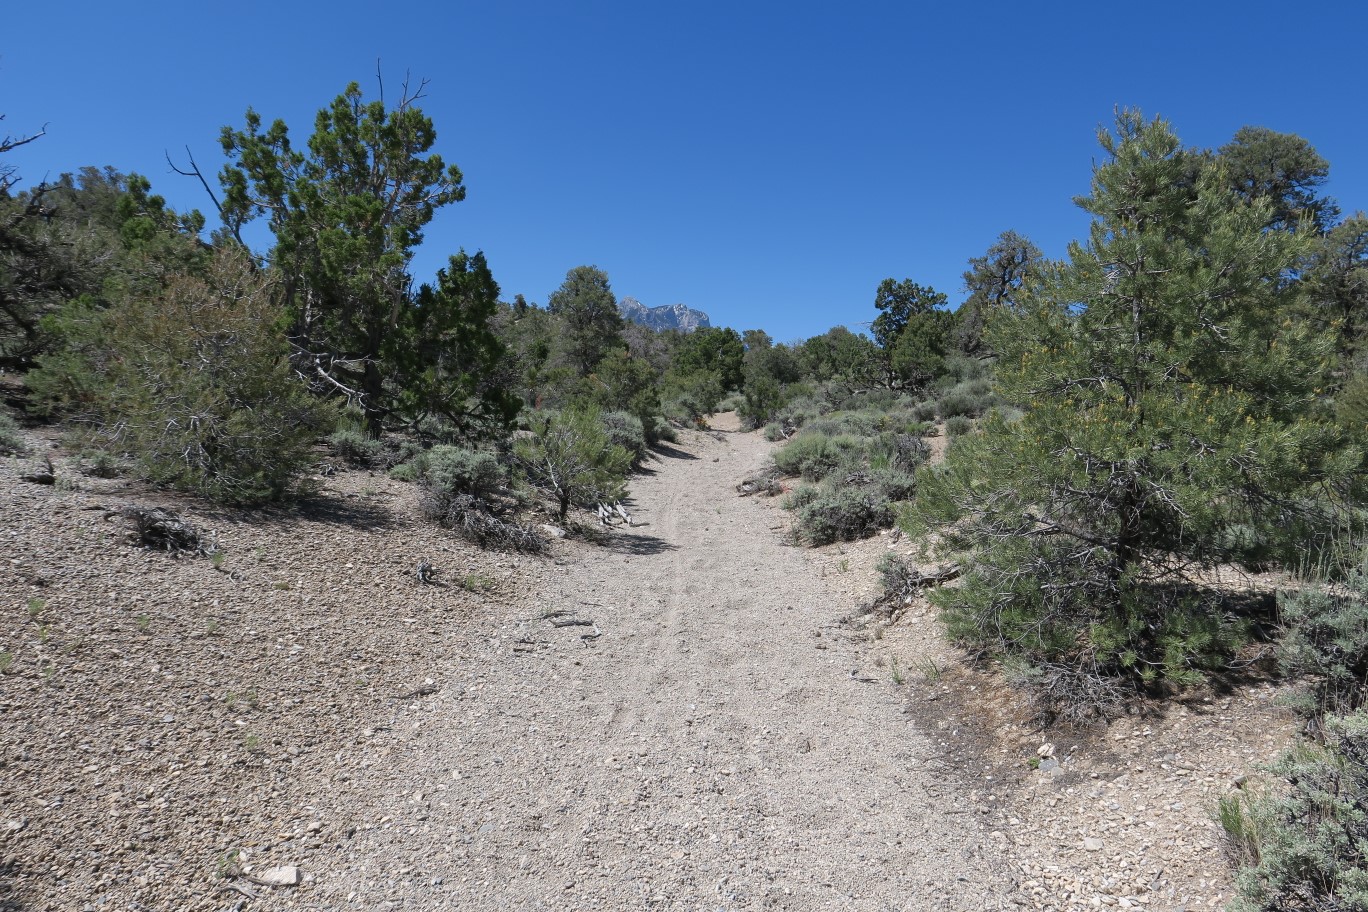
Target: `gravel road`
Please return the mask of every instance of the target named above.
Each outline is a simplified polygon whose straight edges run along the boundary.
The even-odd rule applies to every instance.
[[[935,750],[902,713],[886,682],[851,675],[858,660],[834,621],[848,606],[834,598],[801,553],[774,531],[782,516],[772,505],[735,495],[735,482],[761,467],[772,446],[756,435],[727,428],[687,435],[632,482],[635,527],[617,530],[602,545],[565,547],[559,565],[445,672],[449,682],[434,696],[414,702],[365,748],[377,757],[349,789],[358,807],[344,851],[313,858],[309,884],[292,901],[309,908],[496,909],[997,909],[1008,889],[976,820],[956,798],[957,785],[930,765]]]

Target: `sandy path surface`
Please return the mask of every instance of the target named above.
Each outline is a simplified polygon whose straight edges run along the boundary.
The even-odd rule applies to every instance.
[[[366,745],[374,773],[350,784],[358,802],[351,837],[330,856],[314,859],[310,887],[293,901],[310,908],[499,909],[997,909],[1007,889],[978,823],[933,761],[934,748],[904,717],[886,682],[852,679],[857,660],[833,621],[850,607],[832,596],[800,550],[785,546],[774,528],[783,517],[772,505],[734,495],[734,483],[762,465],[771,448],[760,436],[724,428],[713,434],[689,434],[633,481],[634,528],[615,532],[607,545],[568,548],[540,591],[526,593],[503,624],[479,624],[436,695],[408,705]],[[554,627],[543,614],[561,610],[594,625]]]

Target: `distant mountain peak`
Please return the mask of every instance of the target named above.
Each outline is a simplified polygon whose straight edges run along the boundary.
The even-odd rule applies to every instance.
[[[636,299],[631,297],[623,297],[618,304],[619,311],[623,318],[658,331],[674,329],[690,332],[696,329],[710,327],[710,320],[706,313],[688,307],[681,303],[648,308]]]

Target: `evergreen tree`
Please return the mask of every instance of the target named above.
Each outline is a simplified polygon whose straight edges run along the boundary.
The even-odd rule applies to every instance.
[[[875,306],[881,312],[871,326],[874,337],[882,352],[882,385],[892,388],[921,388],[942,372],[954,316],[944,309],[947,302],[945,295],[906,279],[901,282],[889,278],[882,281],[876,292]]]
[[[1330,338],[1293,319],[1301,289],[1287,278],[1312,239],[1304,233],[1269,230],[1271,201],[1234,194],[1223,164],[1184,150],[1167,124],[1122,111],[1114,134],[1099,134],[1107,159],[1094,170],[1092,194],[1077,201],[1094,219],[1087,243],[1072,243],[1067,261],[1048,265],[1016,306],[995,318],[990,338],[1000,355],[1000,393],[1026,410],[1020,420],[991,416],[977,433],[956,441],[943,468],[924,472],[917,504],[921,521],[944,530],[948,547],[967,551],[965,584],[937,595],[954,636],[985,650],[1012,653],[1074,671],[1129,669],[1144,679],[1190,680],[1229,632],[1207,590],[1194,584],[1201,571],[1221,563],[1279,558],[1325,530],[1329,498],[1360,462],[1333,427],[1316,419],[1332,358]]]
[[[1318,234],[1326,232],[1337,220],[1340,211],[1333,200],[1319,195],[1318,190],[1329,177],[1329,165],[1305,139],[1294,134],[1281,133],[1262,127],[1245,126],[1238,130],[1232,140],[1218,151],[1224,165],[1229,186],[1246,199],[1263,199],[1270,203],[1268,227],[1283,229],[1306,228]]]
[[[562,321],[564,327],[563,348],[566,359],[580,377],[588,376],[607,352],[621,342],[621,334],[624,324],[606,273],[594,266],[578,266],[569,271],[564,282],[548,299],[548,310]]]
[[[1022,293],[1024,285],[1042,260],[1042,253],[1030,240],[1012,231],[1003,232],[983,256],[969,259],[969,268],[963,275],[967,298],[959,308],[956,344],[961,353],[972,356],[985,356],[993,354],[987,348],[984,336],[987,322],[991,315],[1004,308],[1011,308]]]
[[[319,111],[305,151],[293,146],[286,123],[278,120],[263,132],[260,115],[249,109],[243,131],[225,127],[220,141],[230,164],[220,173],[225,195],[222,212],[229,229],[238,238],[245,223],[265,215],[277,241],[271,259],[287,279],[284,291],[297,369],[322,391],[344,395],[362,405],[369,432],[376,437],[391,407],[383,353],[399,326],[404,308],[411,306],[409,265],[424,228],[440,207],[465,199],[461,170],[429,152],[437,137],[431,120],[415,105],[422,93],[405,91],[392,109],[382,100],[366,102],[354,82],[326,108]]]
[[[514,390],[499,382],[501,365],[508,354],[490,325],[499,305],[499,289],[481,252],[470,256],[463,251],[449,258],[448,267],[438,271],[435,285],[424,284],[415,297],[415,306],[402,309],[398,331],[387,335],[383,358],[393,369],[398,390],[395,409],[414,422],[433,415],[447,421],[459,437],[501,436],[507,432],[521,405]]]

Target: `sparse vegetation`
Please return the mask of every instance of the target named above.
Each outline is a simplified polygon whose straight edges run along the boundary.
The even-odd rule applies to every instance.
[[[1361,711],[1328,719],[1323,743],[1303,743],[1286,752],[1271,770],[1286,782],[1286,792],[1247,797],[1242,793],[1221,801],[1219,819],[1233,856],[1244,866],[1238,877],[1239,900],[1231,907],[1239,912],[1279,912],[1290,909],[1330,912],[1368,908],[1368,781],[1368,715]]]
[[[18,425],[7,413],[0,411],[0,456],[21,456],[27,453],[28,449]]]
[[[515,452],[521,469],[530,484],[548,493],[556,501],[559,521],[565,522],[571,505],[590,506],[596,503],[617,501],[621,498],[632,457],[628,451],[613,443],[597,408],[570,409],[559,415],[546,417],[532,435],[517,441]]]

